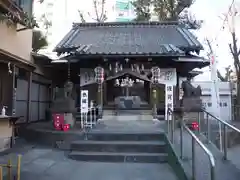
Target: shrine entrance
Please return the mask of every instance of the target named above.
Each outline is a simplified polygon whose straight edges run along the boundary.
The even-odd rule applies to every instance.
[[[107,94],[106,98],[107,106],[113,106],[118,109],[123,110],[132,110],[149,109],[151,108],[150,95],[150,80],[145,76],[146,77],[139,75],[141,74],[126,71],[124,72],[118,73],[113,76],[108,77],[106,80],[106,87]]]

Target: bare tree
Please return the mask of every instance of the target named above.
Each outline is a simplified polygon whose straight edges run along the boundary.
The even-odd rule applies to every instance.
[[[46,16],[46,14],[42,14],[41,18],[40,19],[40,20],[43,24],[44,29],[46,30],[46,35],[49,31],[49,30],[52,26],[52,21],[49,20]]]
[[[79,9],[78,11],[79,17],[81,21],[81,23],[86,23],[86,21],[83,14]]]
[[[107,0],[94,0],[92,1],[93,3],[94,15],[89,12],[88,13],[89,16],[95,21],[101,23],[101,22],[105,22],[107,19],[107,15],[106,15],[107,13],[105,9],[106,1]],[[82,11],[78,10],[79,16],[82,23],[85,23],[86,21]]]
[[[229,44],[229,48],[233,58],[234,71],[235,71],[237,87],[237,93],[234,105],[239,107],[240,105],[240,45],[237,40],[237,38],[235,26],[235,19],[239,12],[237,12],[234,2],[236,2],[233,0],[228,12],[225,16],[225,20],[227,21],[231,38],[231,42]],[[238,107],[236,113],[235,111],[236,118],[240,120],[240,110]]]
[[[233,71],[231,67],[231,65],[230,65],[226,67],[225,70],[225,74],[223,75],[218,71],[217,70],[217,75],[220,80],[224,82],[228,82],[232,80],[231,79]]]

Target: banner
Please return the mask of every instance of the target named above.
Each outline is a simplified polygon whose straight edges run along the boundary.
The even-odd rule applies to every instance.
[[[168,109],[169,107],[172,111],[174,107],[173,106],[173,85],[166,84],[165,87],[165,120],[167,120],[168,113]],[[169,119],[172,120],[172,116],[169,116]]]
[[[81,90],[81,106],[80,110],[81,108],[81,113],[87,113],[88,111],[89,102],[88,101],[88,90]]]

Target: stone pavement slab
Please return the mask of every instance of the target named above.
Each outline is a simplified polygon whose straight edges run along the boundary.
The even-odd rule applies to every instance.
[[[88,162],[83,162],[71,160],[66,157],[66,152],[55,149],[46,148],[46,147],[35,146],[34,148],[29,149],[26,153],[22,153],[23,157],[21,172],[21,180],[59,180],[100,180],[177,180],[174,173],[171,168],[168,164],[129,163],[110,163]],[[18,155],[18,150],[10,154],[0,157],[6,159],[11,156],[12,157]]]
[[[165,122],[163,122],[156,120],[133,120],[128,118],[130,117],[126,116],[121,116],[117,119],[113,118],[110,122],[110,120],[100,120],[94,130],[95,131],[103,131],[101,130],[108,131],[117,131],[122,132],[126,131],[130,132],[134,131],[143,132],[163,131],[163,127],[165,126]]]

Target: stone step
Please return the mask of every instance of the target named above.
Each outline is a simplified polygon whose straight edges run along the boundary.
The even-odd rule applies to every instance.
[[[165,140],[163,132],[150,132],[143,133],[145,132],[139,132],[139,134],[136,130],[131,133],[127,132],[127,133],[123,131],[124,132],[110,132],[94,131],[90,132],[85,135],[85,140],[104,141],[160,141]]]
[[[165,142],[161,141],[95,141],[87,140],[83,140],[81,141],[75,141],[71,143],[71,150],[76,151],[103,152],[135,152],[154,153],[165,153],[166,151],[166,146]]]
[[[69,153],[69,158],[76,160],[82,161],[95,162],[119,162],[146,163],[166,163],[167,161],[167,154],[163,153],[129,153],[109,152],[85,152],[73,151]]]

